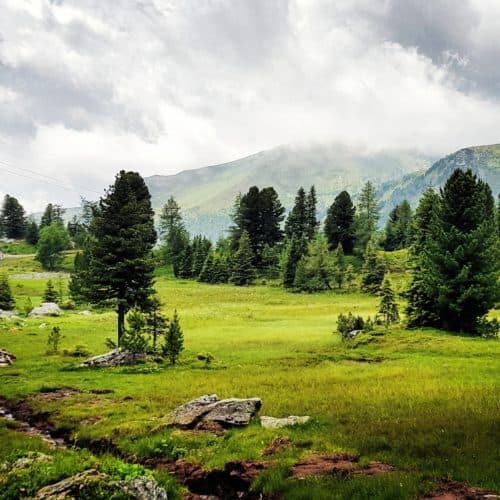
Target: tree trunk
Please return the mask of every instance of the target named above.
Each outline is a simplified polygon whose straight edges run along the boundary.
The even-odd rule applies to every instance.
[[[125,305],[123,304],[118,304],[118,310],[117,308],[118,318],[117,317],[118,325],[118,346],[120,346],[122,341],[122,339],[125,329]]]

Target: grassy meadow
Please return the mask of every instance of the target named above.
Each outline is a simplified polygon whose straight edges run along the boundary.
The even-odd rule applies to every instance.
[[[209,468],[221,467],[230,460],[262,459],[262,451],[278,436],[290,436],[293,445],[269,459],[276,463],[258,479],[255,487],[293,499],[324,498],[417,498],[430,491],[438,480],[445,478],[500,491],[500,343],[496,340],[470,337],[434,330],[406,330],[400,326],[375,331],[343,344],[336,331],[337,314],[350,312],[366,316],[376,314],[379,297],[358,293],[293,294],[271,284],[240,288],[229,285],[209,285],[173,279],[165,269],[158,270],[156,286],[168,316],[177,308],[184,333],[185,349],[177,366],[153,363],[109,369],[78,369],[80,360],[64,353],[82,344],[93,355],[106,352],[105,338],[116,338],[116,315],[110,310],[91,310],[89,317],[79,314],[80,310],[66,311],[62,317],[0,322],[0,346],[16,354],[18,360],[10,367],[0,369],[0,396],[12,399],[27,398],[36,410],[50,412],[53,424],[72,433],[76,449],[51,451],[37,439],[23,435],[5,423],[0,424],[0,461],[9,460],[21,450],[42,449],[59,457],[61,475],[83,469],[82,464],[114,460],[111,456],[97,457],[79,448],[104,438],[112,441],[129,461],[139,462],[148,457],[182,458]],[[291,415],[310,415],[313,419],[304,426],[274,430],[263,429],[256,423],[243,430],[230,430],[223,436],[161,428],[165,416],[176,406],[208,392],[224,397],[260,397],[264,402],[260,414],[281,417]],[[291,481],[286,478],[289,465],[311,452],[351,451],[360,454],[363,460],[379,460],[396,466],[396,472],[376,476],[334,477]],[[7,258],[0,262],[0,272],[7,272],[20,311],[29,296],[34,306],[40,302],[47,279],[34,279],[18,275],[41,271],[31,256]],[[405,286],[404,251],[386,255],[396,291],[402,292]],[[62,328],[61,354],[47,355],[47,337],[52,326]],[[59,387],[76,389],[69,397],[55,401],[38,395]],[[196,358],[199,353],[211,353],[215,359],[209,367]],[[168,477],[162,478],[174,498],[180,491]],[[60,282],[66,287],[67,278],[63,276]],[[491,313],[499,318],[500,310]]]

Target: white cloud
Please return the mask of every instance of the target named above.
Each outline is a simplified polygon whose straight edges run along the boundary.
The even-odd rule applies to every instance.
[[[490,15],[496,4],[493,0],[458,3],[440,0],[431,7],[452,14],[463,34],[450,31],[447,18],[440,19],[430,11],[419,11],[412,2],[384,1],[380,8],[367,0],[329,2],[322,0],[254,0],[184,1],[152,0],[103,2],[99,0],[24,0],[7,0],[0,19],[0,160],[58,178],[64,185],[83,186],[101,192],[120,168],[139,170],[144,174],[168,173],[234,159],[278,144],[314,141],[339,141],[373,148],[413,148],[445,154],[463,146],[498,141],[499,100],[494,91],[496,74],[471,80],[493,44],[500,42],[499,16]],[[74,205],[79,193],[3,173],[0,189],[18,195],[32,209],[56,198]],[[427,46],[416,36],[425,31],[428,35]],[[426,24],[421,31],[414,23]]]

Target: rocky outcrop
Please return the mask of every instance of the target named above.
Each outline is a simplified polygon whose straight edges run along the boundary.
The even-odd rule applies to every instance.
[[[266,416],[261,416],[260,419],[261,426],[265,428],[272,428],[270,429],[280,428],[288,426],[293,426],[306,423],[310,420],[310,416],[291,416],[283,418],[277,418]]]
[[[240,398],[219,399],[216,394],[202,396],[183,405],[175,409],[171,414],[168,421],[169,425],[178,426],[184,428],[194,428],[207,422],[213,422],[224,427],[230,427],[235,426],[239,427],[248,425],[253,417],[257,414],[262,405],[262,400],[258,398],[238,399]]]
[[[0,367],[4,367],[9,366],[16,360],[16,356],[8,351],[4,350],[5,349],[0,349]]]
[[[155,480],[145,476],[125,481],[112,481],[109,476],[94,469],[90,469],[51,485],[46,486],[38,491],[35,498],[46,500],[58,500],[83,497],[86,498],[92,498],[92,493],[98,489],[101,495],[105,492],[111,497],[128,498],[139,500],[168,500],[167,492],[157,484]]]
[[[19,317],[17,311],[11,310],[4,310],[0,309],[0,320],[4,320],[19,319]]]
[[[60,308],[56,303],[50,302],[46,302],[35,308],[29,313],[29,317],[34,317],[59,316],[62,314],[62,310]]]
[[[80,366],[83,367],[99,368],[104,367],[109,367],[134,364],[145,359],[145,354],[135,354],[120,348],[117,348],[107,353],[89,358],[83,362]]]

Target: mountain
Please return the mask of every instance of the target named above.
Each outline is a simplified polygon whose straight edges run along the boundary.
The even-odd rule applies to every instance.
[[[382,219],[384,219],[392,208],[406,198],[414,208],[417,204],[421,194],[429,187],[436,189],[442,187],[453,171],[457,168],[466,169],[470,168],[479,177],[487,182],[491,188],[494,195],[498,196],[500,189],[500,144],[464,148],[437,161],[427,170],[411,173],[404,176],[399,180],[388,181],[379,187],[378,194],[382,209]]]
[[[438,158],[408,150],[371,152],[339,145],[311,145],[302,147],[282,146],[261,152],[228,163],[190,170],[167,176],[155,175],[145,179],[152,196],[153,207],[158,211],[170,196],[174,196],[181,208],[188,230],[194,234],[201,233],[215,239],[224,233],[231,223],[230,214],[236,195],[240,192],[246,192],[253,184],[261,187],[274,186],[284,206],[289,209],[293,204],[297,189],[301,186],[307,188],[314,183],[318,196],[318,208],[322,217],[337,194],[344,189],[355,195],[368,179],[378,185],[391,181],[400,180],[403,175],[427,169]]]

